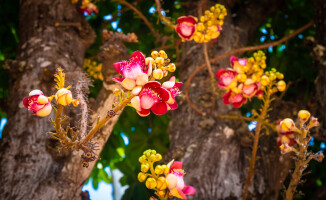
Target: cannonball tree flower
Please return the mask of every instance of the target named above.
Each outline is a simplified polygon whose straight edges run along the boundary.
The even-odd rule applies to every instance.
[[[168,107],[168,110],[173,109],[171,110],[177,109],[178,106],[176,101],[175,98],[177,96],[181,93],[179,88],[184,84],[181,82],[176,82],[176,77],[174,76],[172,76],[169,81],[164,82],[162,85],[162,87],[167,89],[169,92],[169,96],[170,96],[168,101],[166,102]]]
[[[60,104],[64,106],[66,106],[70,104],[73,100],[71,91],[65,88],[62,88],[58,90],[55,96],[56,101]]]
[[[139,95],[134,97],[131,101],[131,105],[136,109],[138,114],[141,116],[148,116],[150,113],[150,109],[154,114],[158,115],[162,115],[166,113],[168,109],[167,101],[170,99],[170,93],[167,89],[163,88],[159,82],[155,81],[149,81],[149,82],[145,84],[143,88],[140,92]]]
[[[178,24],[176,26],[176,31],[181,38],[187,40],[191,40],[195,32],[196,28],[197,21],[195,17],[191,16],[182,16],[184,17],[179,17],[177,20]]]
[[[238,108],[242,106],[242,104],[246,103],[247,101],[247,100],[242,94],[233,92],[234,91],[230,90],[228,92],[224,94],[223,99],[222,99],[224,104],[233,104],[231,105],[235,108]]]
[[[256,82],[251,79],[247,79],[242,86],[242,90],[243,96],[247,98],[251,98],[256,95],[259,90],[260,92],[260,83],[258,82]]]
[[[166,176],[167,187],[168,187],[170,194],[174,196],[175,197],[182,199],[187,199],[186,195],[194,195],[196,191],[196,190],[194,187],[185,185],[184,181],[184,177],[185,173],[182,169],[182,162],[178,161],[174,161],[170,167],[169,172]]]
[[[23,103],[25,107],[29,110],[33,111],[32,115],[37,115],[35,116],[43,117],[47,116],[51,113],[52,109],[52,107],[47,97],[45,96],[44,95],[42,91],[38,90],[34,90],[29,93],[29,97],[24,98]]]
[[[238,73],[231,69],[227,68],[229,69],[220,69],[215,73],[217,79],[218,77],[219,81],[217,83],[218,87],[222,89],[223,89],[229,86],[232,82]]]
[[[147,66],[146,64],[144,55],[139,51],[135,51],[131,56],[129,60],[130,61],[125,61],[114,63],[113,65],[116,71],[121,74],[124,78],[113,78],[112,80],[120,83],[124,88],[128,90],[133,90],[134,88],[138,88],[132,93],[135,95],[140,92],[141,88],[136,86],[141,86],[145,85],[148,81],[148,77],[152,72],[152,65],[149,61]]]
[[[243,69],[246,67],[247,63],[247,58],[242,58],[240,59],[234,56],[231,56],[230,59],[231,65],[234,70],[238,73],[245,73],[243,72],[247,70]]]

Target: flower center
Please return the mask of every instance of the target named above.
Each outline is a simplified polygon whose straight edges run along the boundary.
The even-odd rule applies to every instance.
[[[174,98],[175,97],[179,95],[180,95],[181,92],[180,92],[179,88],[174,88],[170,89],[171,96]]]
[[[161,100],[161,98],[159,94],[150,88],[144,88],[141,94],[140,101],[141,107],[144,109],[150,109],[153,105]]]

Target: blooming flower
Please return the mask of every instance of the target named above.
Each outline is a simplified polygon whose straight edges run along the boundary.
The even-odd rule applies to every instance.
[[[175,98],[177,96],[180,94],[180,90],[178,89],[184,84],[180,82],[176,82],[176,80],[175,76],[172,76],[169,81],[163,83],[162,86],[162,87],[167,89],[169,91],[169,95],[170,95],[169,99],[166,103],[168,104],[168,110],[172,109],[173,110],[177,108],[178,106],[176,101]]]
[[[169,172],[170,173],[166,175],[167,186],[169,190],[170,194],[178,198],[183,199],[187,199],[186,195],[191,195],[195,194],[196,190],[194,187],[185,185],[184,181],[184,177],[185,173],[182,169],[182,162],[178,161],[175,161],[171,166]]]
[[[43,92],[39,90],[34,90],[29,93],[29,97],[24,98],[23,103],[26,108],[28,108],[28,110],[32,110],[33,111],[32,115],[36,115],[40,117],[44,117],[49,115],[51,113],[52,109],[52,107],[47,97],[43,95]]]
[[[150,81],[146,84],[145,84],[139,95],[134,97],[131,101],[132,106],[136,109],[138,114],[141,116],[148,116],[150,113],[150,109],[154,114],[158,115],[162,115],[166,113],[168,109],[168,106],[166,102],[170,99],[170,94],[168,90],[162,87],[160,83],[156,81]]]
[[[152,66],[150,61],[147,67],[145,64],[145,58],[143,54],[139,51],[135,51],[131,56],[131,57],[128,61],[118,62],[113,64],[114,67],[116,71],[122,75],[123,75],[123,78],[113,78],[114,81],[119,82],[122,86],[128,90],[132,90],[137,86],[141,86],[145,85],[148,81],[148,77],[152,72]],[[136,93],[140,91],[138,88],[137,91],[133,91],[133,94],[137,95]]]
[[[231,103],[234,108],[238,108],[242,106],[242,104],[246,103],[247,101],[247,100],[242,94],[233,92],[234,91],[229,90],[228,92],[224,94],[223,99],[222,99],[224,104],[229,104]]]
[[[216,73],[216,78],[220,79],[219,80],[217,84],[219,88],[223,89],[229,86],[234,79],[237,74],[233,69],[219,69]]]
[[[245,65],[246,67],[247,63],[247,58],[242,58],[240,59],[234,56],[231,56],[230,59],[231,65],[236,72],[239,73],[244,73],[244,69],[243,69]]]
[[[251,98],[256,95],[260,88],[260,84],[259,82],[255,82],[251,79],[247,79],[243,85],[242,90],[243,96],[249,98]]]
[[[197,20],[192,16],[186,16],[188,17],[182,16],[184,17],[179,17],[177,20],[178,24],[176,26],[176,31],[181,38],[187,40],[191,40],[196,29]]]

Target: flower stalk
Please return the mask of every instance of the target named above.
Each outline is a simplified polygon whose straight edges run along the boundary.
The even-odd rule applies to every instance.
[[[252,156],[250,160],[250,163],[248,171],[248,175],[245,183],[245,187],[243,196],[243,200],[246,200],[248,196],[248,193],[249,187],[251,183],[252,177],[254,176],[255,170],[255,163],[257,159],[256,157],[258,148],[259,140],[261,134],[260,134],[263,123],[261,122],[265,121],[268,115],[268,112],[271,100],[271,95],[268,91],[267,93],[264,102],[261,112],[262,113],[258,116],[258,120],[257,126],[255,130],[254,140],[252,152]]]

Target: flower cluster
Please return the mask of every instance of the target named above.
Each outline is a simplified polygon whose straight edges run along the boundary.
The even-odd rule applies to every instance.
[[[90,2],[90,0],[82,0],[81,3],[78,8],[79,12],[86,15],[92,15],[94,12],[94,14],[98,14],[98,9],[96,5]],[[77,0],[72,0],[72,4],[78,4],[79,1]]]
[[[102,69],[102,63],[98,63],[95,61],[90,60],[92,59],[84,59],[84,62],[83,67],[92,78],[96,79],[103,80],[103,76],[101,71]]]
[[[263,71],[266,67],[266,55],[261,51],[257,51],[259,52],[254,53],[253,57],[240,59],[234,56],[231,57],[230,60],[232,68],[220,69],[216,72],[216,76],[219,80],[217,84],[219,88],[227,91],[223,97],[223,104],[232,104],[236,108],[240,107],[253,97],[256,96],[261,99],[263,98],[264,92],[269,92],[267,93],[272,94],[278,91],[284,91],[286,88],[286,83],[282,80],[284,77],[282,73],[278,72],[274,68],[270,71]]]
[[[305,110],[300,110],[298,113],[298,117],[300,122],[299,129],[296,125],[292,119],[288,118],[285,119],[280,122],[279,127],[283,137],[280,139],[278,139],[278,144],[283,154],[285,153],[292,152],[290,151],[298,152],[298,151],[294,146],[294,144],[302,145],[306,145],[302,143],[306,143],[311,139],[308,135],[309,130],[314,127],[319,126],[319,123],[317,118],[311,116],[310,112],[309,112]],[[309,123],[307,123],[308,121],[309,119]]]
[[[47,116],[51,113],[52,109],[52,107],[51,102],[54,97],[56,99],[57,103],[63,106],[66,106],[72,103],[74,106],[78,106],[79,102],[77,99],[73,99],[71,91],[69,90],[70,86],[64,89],[65,74],[63,73],[61,68],[59,68],[57,74],[55,75],[57,84],[56,87],[58,90],[55,95],[50,96],[48,97],[44,95],[42,91],[38,90],[34,90],[29,93],[29,97],[24,98],[23,101],[24,106],[29,110],[33,111],[32,115],[37,115],[35,116],[43,117]]]
[[[172,197],[176,197],[182,199],[187,199],[186,195],[193,195],[196,191],[194,187],[185,185],[183,177],[184,177],[185,173],[182,169],[182,162],[176,161],[172,161],[166,165],[156,165],[154,168],[154,163],[162,160],[162,156],[154,151],[156,150],[148,150],[144,151],[143,155],[138,159],[141,164],[141,171],[138,175],[138,180],[141,182],[145,182],[145,184],[148,189],[152,189],[156,191],[156,195],[161,199],[167,199]]]
[[[224,19],[227,14],[226,8],[222,4],[217,4],[209,9],[205,11],[203,16],[200,17],[200,21],[199,24],[197,18],[190,16],[185,17],[185,16],[181,17],[177,19],[178,24],[176,26],[176,31],[182,39],[187,40],[193,40],[198,43],[206,43],[213,39],[218,38],[222,29],[221,27],[224,23]]]
[[[169,72],[174,72],[176,68],[174,64],[168,59],[167,54],[163,51],[156,51],[152,52],[151,57],[146,58],[140,51],[136,51],[131,56],[130,60],[121,62],[115,63],[113,65],[117,72],[124,76],[120,78],[111,79],[121,84],[123,88],[135,96],[131,99],[131,106],[135,108],[140,116],[148,116],[151,110],[154,114],[161,115],[165,114],[167,110],[176,109],[178,106],[175,99],[180,93],[179,89],[183,84],[175,80],[177,79],[173,76],[167,81],[162,84],[154,80],[159,80],[167,76]],[[121,96],[121,92],[116,92],[117,96]]]

